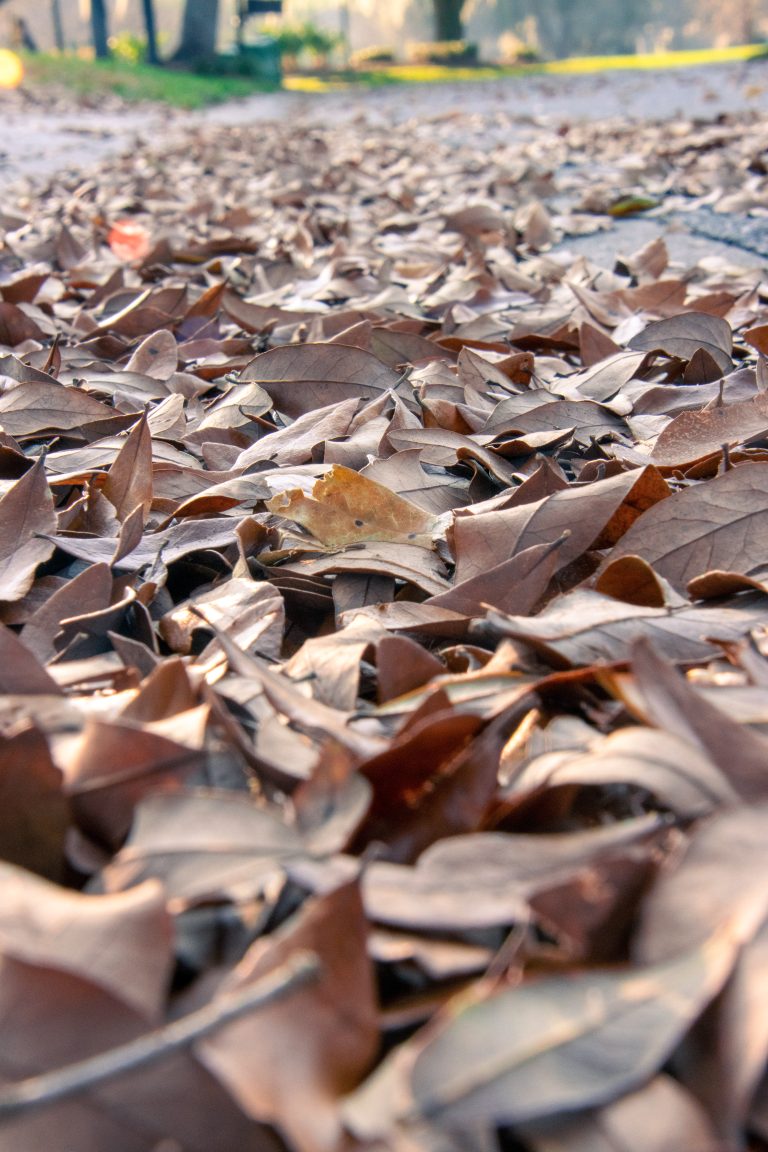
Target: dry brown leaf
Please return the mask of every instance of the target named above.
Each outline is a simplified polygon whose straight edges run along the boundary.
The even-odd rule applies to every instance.
[[[300,524],[327,548],[336,549],[360,542],[374,540],[405,543],[431,543],[429,535],[435,525],[435,518],[376,482],[339,465],[335,466],[316,482],[309,497],[298,489],[278,494],[266,503],[270,511]]]
[[[141,727],[90,719],[69,754],[64,768],[66,792],[71,802],[74,819],[83,832],[98,843],[110,846],[114,850],[121,846],[129,831],[135,806],[148,793],[160,791],[178,791],[191,773],[201,767],[206,757],[198,750]]]
[[[263,811],[244,794],[198,790],[174,795],[153,795],[140,803],[129,840],[100,876],[100,885],[107,893],[128,890],[148,879],[160,879],[170,898],[182,906],[222,898],[248,900],[259,894],[266,883],[287,861],[302,856],[303,848],[300,835],[268,811]]]
[[[241,376],[242,381],[257,381],[271,397],[277,410],[290,417],[295,418],[317,407],[352,398],[368,400],[388,389],[395,389],[400,381],[400,375],[381,362],[370,352],[338,344],[304,344],[270,350],[259,356],[249,364]]]
[[[56,520],[53,501],[45,475],[44,461],[40,459],[0,497],[0,599],[7,601],[18,600],[28,592],[32,584],[37,566],[51,556],[55,545],[44,537],[56,531]]]
[[[279,657],[284,627],[284,609],[282,596],[269,583],[234,577],[178,605],[160,619],[159,632],[172,651],[188,655],[192,650],[195,634],[205,630],[207,621],[224,631],[244,650],[275,658]]]
[[[44,377],[40,380],[26,380],[0,396],[0,421],[5,431],[14,436],[24,437],[33,436],[45,430],[71,430],[112,418],[114,414],[113,410],[80,388],[66,387]]]
[[[457,515],[454,522],[453,543],[457,565],[457,579],[463,581],[485,572],[491,567],[534,545],[553,543],[567,533],[558,555],[561,567],[574,560],[590,547],[598,547],[605,536],[618,539],[642,513],[669,495],[668,487],[654,469],[640,469],[591,484],[588,489],[571,488],[540,500],[507,510]]]
[[[675,812],[684,819],[693,819],[739,803],[739,795],[727,778],[694,743],[670,732],[632,726],[596,740],[591,748],[582,753],[572,751],[553,752],[536,758],[519,772],[505,791],[505,797],[535,795],[539,790],[567,786],[590,787],[624,785],[649,791],[658,804]]]
[[[708,408],[700,412],[688,411],[680,413],[663,429],[655,443],[650,459],[658,466],[682,466],[719,451],[724,447],[764,438],[768,428],[768,396],[758,395],[751,399],[740,403]]]
[[[0,954],[35,969],[62,972],[97,986],[138,1012],[147,1022],[156,1021],[162,1014],[172,959],[172,933],[161,885],[149,882],[124,893],[99,896],[66,891],[24,871],[2,863],[3,899],[0,909]]]
[[[6,865],[0,899],[0,956],[1,1077],[17,1081],[149,1036],[309,946],[321,955],[321,981],[220,1031],[205,1043],[214,1074],[188,1051],[0,1124],[1,1152],[72,1146],[72,1152],[319,1152],[373,1146],[406,1152],[522,1146],[541,1152],[698,1152],[746,1148],[765,1135],[767,929],[760,854],[768,724],[763,472],[768,467],[764,292],[757,257],[681,262],[687,229],[740,222],[737,240],[758,236],[765,130],[752,113],[681,118],[673,125],[636,118],[590,123],[575,114],[588,83],[560,76],[573,115],[523,124],[519,109],[466,88],[463,107],[425,119],[405,91],[376,94],[376,117],[317,118],[309,102],[290,123],[187,124],[88,173],[49,176],[34,195],[4,197],[0,354],[0,854],[61,881],[57,887]],[[80,113],[29,82],[29,93],[6,93],[10,119]],[[140,230],[119,261],[108,245],[126,219]],[[659,207],[642,221],[622,221],[616,210],[654,200]],[[527,77],[529,101],[551,100],[550,79]],[[686,676],[633,640],[643,635],[689,670]],[[620,254],[639,224],[652,239],[637,253]],[[366,908],[353,889],[364,853]],[[605,76],[593,101],[623,81]],[[705,98],[692,72],[686,95]]]
[[[534,1152],[654,1152],[718,1152],[719,1144],[714,1130],[693,1096],[669,1075],[663,1074],[656,1077],[647,1085],[596,1112],[532,1127],[523,1126],[522,1134]]]
[[[537,616],[508,616],[494,611],[488,613],[487,620],[473,626],[476,633],[511,637],[530,646],[558,666],[590,665],[599,660],[627,660],[638,637],[645,637],[670,658],[691,662],[715,657],[718,640],[725,641],[742,635],[752,627],[761,627],[768,616],[768,599],[760,596],[751,601],[737,599],[715,611],[698,605],[651,608],[628,603],[590,591],[577,590],[555,600]]]
[[[630,341],[630,347],[648,352],[659,350],[689,361],[699,349],[708,353],[723,374],[732,370],[732,333],[729,324],[723,319],[706,314],[691,311],[666,319],[652,322]]]
[[[745,463],[703,484],[686,488],[645,513],[628,531],[608,555],[610,561],[632,554],[642,557],[679,590],[685,590],[687,582],[714,569],[728,570],[748,574],[764,563],[761,541],[764,522],[768,516],[768,465],[764,463]]]
[[[141,508],[143,521],[146,523],[152,499],[152,442],[146,416],[142,416],[141,420],[133,427],[110,469],[101,491],[114,507],[118,520],[124,522],[137,508]]]
[[[701,697],[671,665],[659,655],[646,637],[635,641],[632,655],[633,671],[648,713],[656,723],[700,746],[721,771],[739,796],[745,801],[758,801],[768,797],[768,741],[748,726],[734,721],[726,713]]]
[[[736,1140],[746,1121],[752,1097],[763,1074],[768,1053],[768,1029],[760,1007],[766,995],[766,903],[764,889],[757,880],[762,873],[768,810],[764,804],[718,814],[695,835],[677,868],[660,877],[645,902],[634,944],[635,955],[644,962],[670,956],[705,936],[708,927],[736,919],[742,949],[735,972],[723,994],[691,1038],[688,1057],[683,1064],[683,1078],[699,1098],[723,1141]],[[707,1028],[715,1029],[720,1041],[714,1049],[707,1037]]]
[[[575,834],[537,835],[486,833],[454,837],[427,849],[414,867],[375,861],[366,872],[363,885],[366,907],[371,917],[379,923],[443,932],[466,931],[508,924],[527,919],[528,898],[553,886],[562,877],[648,839],[659,825],[648,818],[609,828],[591,830]]]
[[[321,962],[320,977],[315,983],[279,1003],[223,1029],[197,1047],[203,1061],[235,1096],[243,1109],[252,1117],[274,1121],[298,1152],[331,1152],[342,1145],[342,1126],[337,1100],[356,1086],[370,1067],[379,1045],[372,970],[366,952],[366,923],[357,884],[353,882],[311,903],[268,942],[257,942],[218,991],[221,996],[259,978],[302,949],[313,952]],[[297,1108],[295,1102],[297,1092],[303,1104]]]

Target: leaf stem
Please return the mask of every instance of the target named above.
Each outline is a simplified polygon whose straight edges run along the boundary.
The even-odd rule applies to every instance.
[[[6,1120],[36,1108],[50,1105],[155,1062],[201,1039],[213,1031],[253,1011],[266,1006],[317,978],[320,970],[320,962],[314,953],[301,951],[256,983],[227,996],[137,1039],[98,1055],[56,1070],[24,1079],[0,1091],[0,1120]]]

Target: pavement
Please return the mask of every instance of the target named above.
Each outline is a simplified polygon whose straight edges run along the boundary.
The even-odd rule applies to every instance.
[[[234,126],[263,123],[340,125],[361,119],[372,126],[405,125],[412,119],[456,117],[456,134],[482,131],[490,146],[501,133],[531,134],[581,121],[723,121],[732,116],[763,116],[768,109],[768,59],[661,71],[626,71],[577,76],[530,76],[455,84],[402,86],[373,90],[346,90],[317,95],[287,92],[262,94],[192,113],[149,105],[81,108],[36,93],[0,92],[0,192],[7,203],[17,193],[43,192],[47,181],[63,173],[84,173],[111,157],[180,140],[186,131],[206,125]],[[738,255],[741,263],[760,264],[768,257],[768,219],[737,213],[725,218],[703,207],[687,213],[674,212],[658,219],[637,218],[619,221],[611,232],[569,239],[568,248],[600,260],[620,251],[632,251],[656,235],[664,235],[673,259],[698,258],[704,254]]]

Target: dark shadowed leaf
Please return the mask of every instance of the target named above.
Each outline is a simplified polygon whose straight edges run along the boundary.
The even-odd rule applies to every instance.
[[[35,322],[20,308],[13,304],[2,301],[0,305],[0,344],[13,348],[29,340],[35,340],[43,338],[44,334]]]
[[[59,696],[61,690],[55,681],[17,635],[10,629],[0,625],[0,691],[6,694],[53,696]]]
[[[602,570],[594,585],[596,591],[619,600],[645,607],[658,608],[664,607],[667,602],[667,589],[661,579],[648,563],[636,556],[628,555],[611,562]]]
[[[63,871],[65,837],[69,822],[69,806],[63,792],[61,772],[53,763],[47,741],[38,729],[31,725],[0,737],[0,858],[53,880],[61,879]]]
[[[308,849],[315,855],[324,855],[344,850],[364,818],[370,806],[371,788],[367,781],[354,770],[354,760],[347,750],[329,741],[324,748],[310,779],[300,785],[292,794],[292,802],[296,816],[296,824]]]
[[[428,602],[431,607],[445,609],[472,617],[482,616],[488,607],[507,613],[524,613],[533,609],[542,597],[560,564],[560,549],[565,541],[565,537],[550,544],[535,545],[520,552],[486,572],[459,583],[448,592],[430,598]]]
[[[421,646],[404,636],[394,636],[387,634],[379,640],[376,650],[378,697],[380,703],[400,696],[413,689],[421,686],[434,676],[444,672],[444,666],[436,656],[424,650]]]

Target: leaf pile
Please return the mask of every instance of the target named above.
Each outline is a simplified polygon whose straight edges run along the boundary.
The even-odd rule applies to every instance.
[[[561,235],[609,225],[611,205],[629,196],[693,198],[764,212],[764,129],[750,120],[672,131],[654,124],[522,129],[501,114],[386,125],[208,130],[3,209],[0,257],[0,873],[0,1150],[66,1146],[77,1152],[507,1149],[511,1152],[709,1152],[767,1145],[768,619],[768,290],[760,272],[716,262],[674,269],[661,238],[606,270],[551,246]]]

